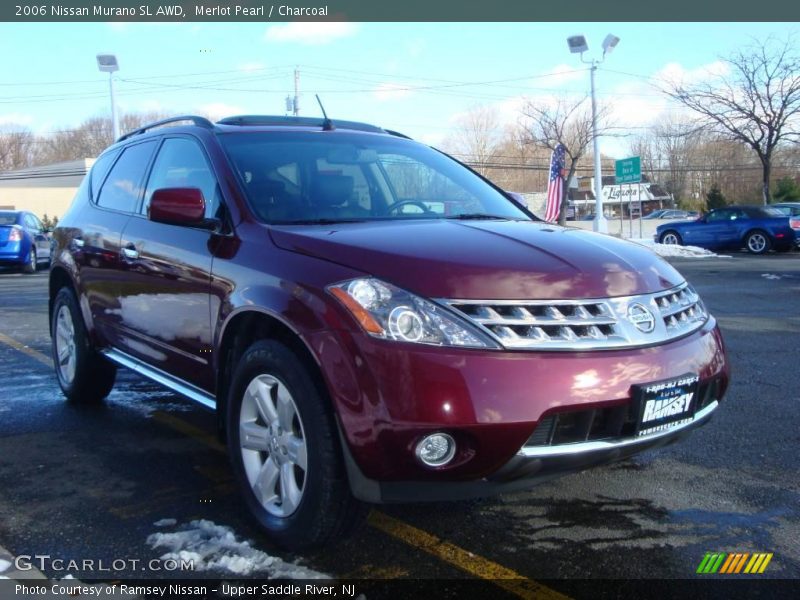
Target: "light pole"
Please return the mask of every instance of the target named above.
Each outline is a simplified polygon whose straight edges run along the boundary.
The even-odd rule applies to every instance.
[[[113,80],[113,73],[119,70],[119,67],[116,56],[112,54],[97,54],[97,64],[100,71],[109,73],[109,84],[111,108],[111,113],[113,136],[113,140],[116,141],[120,135],[118,118],[115,100]]]
[[[592,120],[592,129],[594,165],[595,217],[592,230],[603,233],[608,233],[608,223],[603,211],[601,160],[598,139],[595,81],[595,73],[599,64],[603,62],[607,54],[611,53],[621,39],[609,33],[602,43],[603,56],[599,59],[584,60],[583,53],[589,50],[586,38],[582,35],[578,35],[567,38],[567,42],[571,53],[580,53],[582,62],[590,65],[590,77]]]

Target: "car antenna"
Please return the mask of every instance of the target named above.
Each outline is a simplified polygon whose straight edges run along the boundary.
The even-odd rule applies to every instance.
[[[331,131],[336,129],[332,121],[328,117],[323,105],[320,99],[318,94],[314,94],[322,111],[324,118],[322,127],[323,131]]]

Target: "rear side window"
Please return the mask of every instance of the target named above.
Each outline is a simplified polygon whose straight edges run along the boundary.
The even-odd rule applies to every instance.
[[[42,227],[37,218],[30,214],[26,214],[24,218],[25,218],[25,224],[29,230],[38,233],[42,231]]]
[[[118,154],[118,150],[114,150],[103,154],[97,159],[92,167],[90,176],[91,184],[91,198],[96,199],[104,179]]]
[[[100,191],[97,201],[98,206],[125,212],[133,212],[136,208],[140,196],[146,169],[156,144],[156,141],[149,141],[126,148],[111,170]]]
[[[154,191],[163,188],[198,188],[202,191],[206,204],[206,217],[215,217],[219,203],[219,196],[217,181],[201,148],[196,141],[185,138],[169,138],[162,144],[155,162],[147,185],[142,213],[146,214]]]

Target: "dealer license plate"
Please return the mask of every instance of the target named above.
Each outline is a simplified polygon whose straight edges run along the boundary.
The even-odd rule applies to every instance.
[[[664,431],[691,421],[694,415],[699,377],[693,374],[688,374],[680,377],[668,380],[633,386],[633,396],[639,407],[639,418],[636,436],[650,435]]]

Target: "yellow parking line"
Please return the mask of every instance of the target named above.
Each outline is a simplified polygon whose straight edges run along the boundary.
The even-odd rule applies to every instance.
[[[478,578],[489,580],[500,587],[524,599],[568,600],[568,596],[562,594],[499,564],[468,551],[397,519],[378,511],[372,510],[367,519],[371,525],[387,534],[428,553]]]
[[[219,452],[223,453],[227,452],[226,448],[218,439],[215,435],[210,434],[204,430],[170,414],[159,411],[155,411],[152,415],[153,420],[181,433],[193,438],[207,446]]]
[[[371,526],[409,545],[419,549],[475,577],[491,581],[500,587],[524,599],[569,600],[569,597],[488,559],[482,557],[379,511],[373,510],[369,513],[368,522]],[[168,413],[157,411],[151,416],[155,421],[186,435],[221,453],[227,453],[226,447],[212,434]],[[48,366],[52,366],[52,360],[44,354],[0,333],[0,342],[5,344]]]
[[[53,366],[52,359],[46,355],[34,349],[29,347],[22,343],[1,333],[0,334],[0,341],[10,347],[28,356],[49,367]]]

